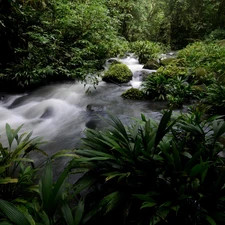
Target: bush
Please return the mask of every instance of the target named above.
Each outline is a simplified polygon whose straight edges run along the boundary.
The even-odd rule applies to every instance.
[[[182,107],[183,104],[189,102],[190,99],[195,96],[191,87],[191,86],[184,77],[176,76],[170,77],[166,77],[163,73],[159,73],[157,72],[149,76],[148,76],[144,82],[143,81],[142,88],[143,92],[146,94],[147,98],[155,100],[168,100],[169,102],[169,106],[173,108],[178,108]]]
[[[37,169],[34,168],[34,161],[30,158],[29,154],[34,151],[42,151],[37,147],[41,143],[39,138],[35,138],[31,139],[32,132],[19,135],[19,131],[21,130],[22,126],[19,127],[15,130],[11,128],[9,124],[6,124],[6,131],[8,143],[8,147],[4,147],[0,143],[0,199],[11,201],[22,196],[25,198],[29,196],[36,191],[35,185],[35,181],[37,177]]]
[[[222,85],[218,83],[216,83],[209,85],[206,89],[206,95],[202,100],[203,104],[204,103],[206,110],[209,114],[216,115],[214,114],[224,115],[225,109],[225,100],[224,102],[225,96],[225,86]]]
[[[191,86],[185,79],[182,79],[182,77],[177,77],[173,79],[171,79],[169,80],[169,84],[167,85],[166,86],[167,95],[166,96],[169,102],[169,106],[173,108],[181,108],[184,103],[188,103],[192,97],[193,94]]]
[[[166,86],[169,82],[168,80],[163,74],[153,73],[146,78],[141,87],[143,91],[146,95],[148,99],[159,100],[166,100],[166,94],[167,94],[166,90]]]
[[[225,209],[224,205],[225,193],[224,187],[225,165],[225,159],[218,155],[225,147],[219,143],[220,136],[225,133],[225,122],[218,117],[214,117],[207,120],[202,120],[201,115],[197,112],[193,114],[184,114],[177,118],[171,119],[171,111],[166,111],[159,123],[147,119],[142,114],[142,120],[126,127],[117,118],[110,116],[112,128],[106,131],[86,130],[86,136],[83,140],[83,148],[75,152],[81,157],[74,160],[74,170],[86,168],[86,173],[76,182],[75,191],[87,190],[86,203],[91,211],[84,221],[89,223],[108,224],[169,224],[173,225],[208,224],[215,224],[222,225],[225,221]]]
[[[138,57],[139,63],[144,64],[148,62],[149,60],[158,59],[160,54],[161,54],[166,50],[164,46],[161,44],[155,42],[143,41],[137,41],[131,43],[131,52],[136,53],[134,54]]]
[[[107,71],[105,73],[102,79],[103,81],[117,83],[125,83],[129,82],[132,78],[133,75],[131,71],[128,67],[127,65],[123,64],[113,64],[115,65],[111,65]]]
[[[206,39],[207,41],[220,40],[225,39],[225,30],[223,29],[217,29],[215,30],[210,33]]]
[[[182,59],[184,61],[184,65],[190,69],[194,74],[195,77],[195,70],[198,68],[203,68],[207,71],[208,77],[208,79],[213,79],[216,75],[216,77],[223,76],[225,75],[224,68],[225,64],[224,60],[222,60],[225,56],[225,46],[221,46],[221,45],[215,42],[208,43],[204,42],[196,42],[190,45],[189,45],[184,49],[179,51],[177,55],[178,59]]]

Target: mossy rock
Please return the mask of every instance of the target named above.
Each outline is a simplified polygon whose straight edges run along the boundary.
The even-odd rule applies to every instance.
[[[136,100],[143,100],[145,99],[145,95],[144,92],[138,89],[134,88],[131,88],[129,89],[122,94],[122,97],[129,99]]]
[[[160,66],[158,62],[155,60],[149,60],[143,67],[143,69],[157,70]]]
[[[208,79],[208,74],[205,68],[199,67],[201,68],[196,68],[195,71],[195,75],[196,83],[199,84],[205,83]]]
[[[217,77],[217,80],[221,83],[219,84],[225,85],[225,74],[223,75],[219,75],[221,76]],[[215,75],[214,77],[216,77]]]
[[[165,58],[167,59],[162,59],[160,62],[161,65],[165,66],[170,64],[175,60],[177,59],[175,58]]]
[[[129,82],[132,78],[133,75],[130,69],[129,69],[127,65],[123,64],[114,64],[109,67],[108,71],[106,71],[102,79],[104,81],[114,83],[125,83]]]
[[[110,59],[106,61],[112,65],[117,64],[121,64],[121,62],[116,59]]]

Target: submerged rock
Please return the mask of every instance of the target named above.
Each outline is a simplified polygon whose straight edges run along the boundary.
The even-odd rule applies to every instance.
[[[46,119],[51,117],[53,113],[53,109],[49,107],[48,106],[45,110],[45,111],[41,116],[40,118],[42,119]]]

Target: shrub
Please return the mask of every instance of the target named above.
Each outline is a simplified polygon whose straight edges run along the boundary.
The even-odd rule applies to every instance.
[[[206,94],[205,98],[201,99],[204,104],[207,110],[207,112],[213,115],[217,114],[222,115],[224,115],[225,107],[225,86],[222,85],[218,83],[216,83],[209,85],[206,89]]]
[[[167,78],[174,78],[180,76],[178,77],[183,77],[185,78],[189,76],[190,75],[189,70],[187,67],[181,66],[176,65],[176,63],[171,63],[173,64],[170,64],[164,67],[162,66],[158,69],[156,73],[159,74],[160,74],[166,77]]]
[[[225,122],[218,117],[214,117],[207,120],[202,120],[200,113],[186,114],[174,119],[171,118],[171,111],[166,111],[158,124],[142,115],[142,120],[126,127],[117,118],[110,116],[112,128],[105,131],[87,130],[82,149],[75,151],[81,157],[74,160],[74,170],[81,169],[86,171],[75,185],[75,192],[88,189],[88,193],[86,197],[86,203],[92,211],[84,218],[83,222],[103,224],[128,224],[166,224],[177,225],[181,223],[185,225],[194,224],[215,224],[222,225],[225,221],[225,209],[224,205],[225,193],[224,188],[225,182],[224,178],[225,174],[225,159],[218,155],[224,148],[219,141],[220,136],[225,133]]]
[[[132,78],[133,75],[131,71],[128,67],[127,65],[123,64],[113,64],[115,65],[111,65],[107,71],[105,73],[102,79],[103,81],[110,82],[121,83],[125,83],[129,82]]]
[[[209,37],[205,38],[208,40],[206,41],[220,40],[225,39],[225,30],[223,29],[217,29],[213,31],[207,36]]]
[[[137,56],[140,63],[143,64],[147,63],[147,61],[154,59],[158,59],[160,54],[164,52],[166,50],[164,46],[161,44],[155,42],[143,41],[137,41],[131,43],[131,52],[135,53],[136,57]]]
[[[210,79],[211,76],[212,80],[214,76],[218,77],[224,75],[224,68],[225,64],[224,60],[222,60],[225,56],[225,46],[222,46],[215,42],[208,43],[204,42],[196,42],[190,45],[189,45],[184,49],[179,51],[177,56],[178,58],[183,60],[185,64],[185,66],[190,68],[194,73],[197,68],[204,68],[207,72]]]
[[[145,94],[146,94],[147,98],[157,100],[165,100],[166,98],[166,86],[168,83],[168,79],[162,74],[154,73],[152,74],[146,78],[142,85],[142,89]]]
[[[169,106],[173,108],[180,108],[186,102],[187,104],[191,98],[193,94],[192,93],[191,85],[184,79],[181,78],[183,77],[177,77],[173,79],[170,79],[168,84],[166,86],[167,95],[166,96],[169,102]]]
[[[38,147],[40,143],[40,138],[35,138],[31,139],[32,132],[28,133],[29,134],[24,133],[19,136],[19,132],[22,126],[19,127],[15,130],[11,128],[9,124],[6,124],[6,131],[8,143],[8,147],[4,147],[0,143],[0,198],[7,200],[12,200],[17,198],[30,196],[32,192],[36,191],[35,185],[35,181],[37,177],[37,169],[34,168],[34,161],[30,158],[29,153],[36,151],[40,151],[44,154]]]

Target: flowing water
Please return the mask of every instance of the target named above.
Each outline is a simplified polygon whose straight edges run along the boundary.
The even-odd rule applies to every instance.
[[[119,61],[126,64],[133,71],[133,79],[129,84],[123,85],[111,84],[100,81],[96,89],[92,88],[91,92],[87,93],[87,86],[79,82],[56,84],[42,87],[32,92],[22,95],[18,95],[2,94],[0,102],[0,142],[6,145],[7,141],[5,133],[5,124],[8,123],[14,129],[24,123],[21,132],[25,132],[33,131],[33,136],[42,136],[47,143],[41,147],[50,155],[62,149],[71,149],[80,145],[80,141],[84,134],[85,128],[102,129],[107,127],[107,123],[102,119],[107,117],[107,111],[118,116],[126,125],[130,122],[132,117],[140,118],[141,113],[153,118],[157,119],[161,117],[160,111],[166,108],[166,103],[128,100],[121,97],[121,94],[132,86],[139,87],[141,83],[141,73],[143,65],[140,65],[136,59],[132,57],[128,57]]]

